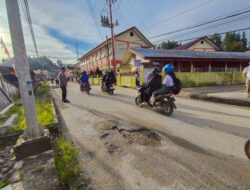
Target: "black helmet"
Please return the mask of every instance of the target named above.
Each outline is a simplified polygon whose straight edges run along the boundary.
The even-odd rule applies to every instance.
[[[153,74],[159,74],[161,71],[159,67],[154,67],[152,71]]]

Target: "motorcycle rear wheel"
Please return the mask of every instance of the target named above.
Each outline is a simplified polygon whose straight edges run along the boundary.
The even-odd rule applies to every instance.
[[[141,103],[141,99],[140,96],[136,96],[135,101],[135,103],[138,107]]]
[[[249,160],[250,158],[250,140],[248,140],[245,145],[245,152]]]
[[[165,115],[168,116],[172,115],[174,109],[172,105],[168,102],[164,101],[165,102],[162,102],[160,107],[162,108],[158,109],[159,111],[160,112]]]
[[[112,91],[111,89],[109,92],[110,95],[113,95],[114,93],[113,89]]]

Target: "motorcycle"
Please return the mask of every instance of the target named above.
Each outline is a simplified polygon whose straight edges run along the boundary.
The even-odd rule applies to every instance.
[[[109,93],[111,95],[115,94],[114,93],[114,91],[115,89],[113,84],[110,84],[106,86],[104,83],[102,83],[101,88],[102,91],[105,92]]]
[[[86,94],[90,95],[90,90],[91,90],[89,82],[81,82],[80,85],[80,89],[82,93],[85,92],[86,92]]]
[[[250,158],[250,139],[246,142],[245,147],[245,152],[249,160]]]
[[[170,94],[163,94],[165,95],[161,95],[157,96],[155,101],[153,105],[151,104],[149,104],[149,108],[150,107],[154,110],[158,112],[167,116],[171,116],[175,108],[176,110],[177,108],[174,102],[175,102],[175,98]],[[138,106],[140,106],[142,102],[142,95],[141,88],[138,88],[138,94],[135,99],[135,104]]]

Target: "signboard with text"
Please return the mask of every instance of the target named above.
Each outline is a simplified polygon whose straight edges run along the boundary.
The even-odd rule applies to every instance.
[[[141,61],[139,60],[134,60],[134,66],[138,67],[141,66]]]

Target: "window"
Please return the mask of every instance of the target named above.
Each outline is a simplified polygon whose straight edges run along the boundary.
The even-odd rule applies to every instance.
[[[107,51],[104,47],[104,49],[102,49],[102,52],[101,56],[102,58],[106,56]]]
[[[205,41],[201,41],[201,44],[205,43],[203,42]]]
[[[97,55],[96,53],[97,59],[95,60],[99,60],[100,58],[100,50],[98,50]]]
[[[130,36],[133,37],[134,36],[133,32],[130,32]]]
[[[109,50],[109,55],[112,55],[112,47],[110,45]]]

